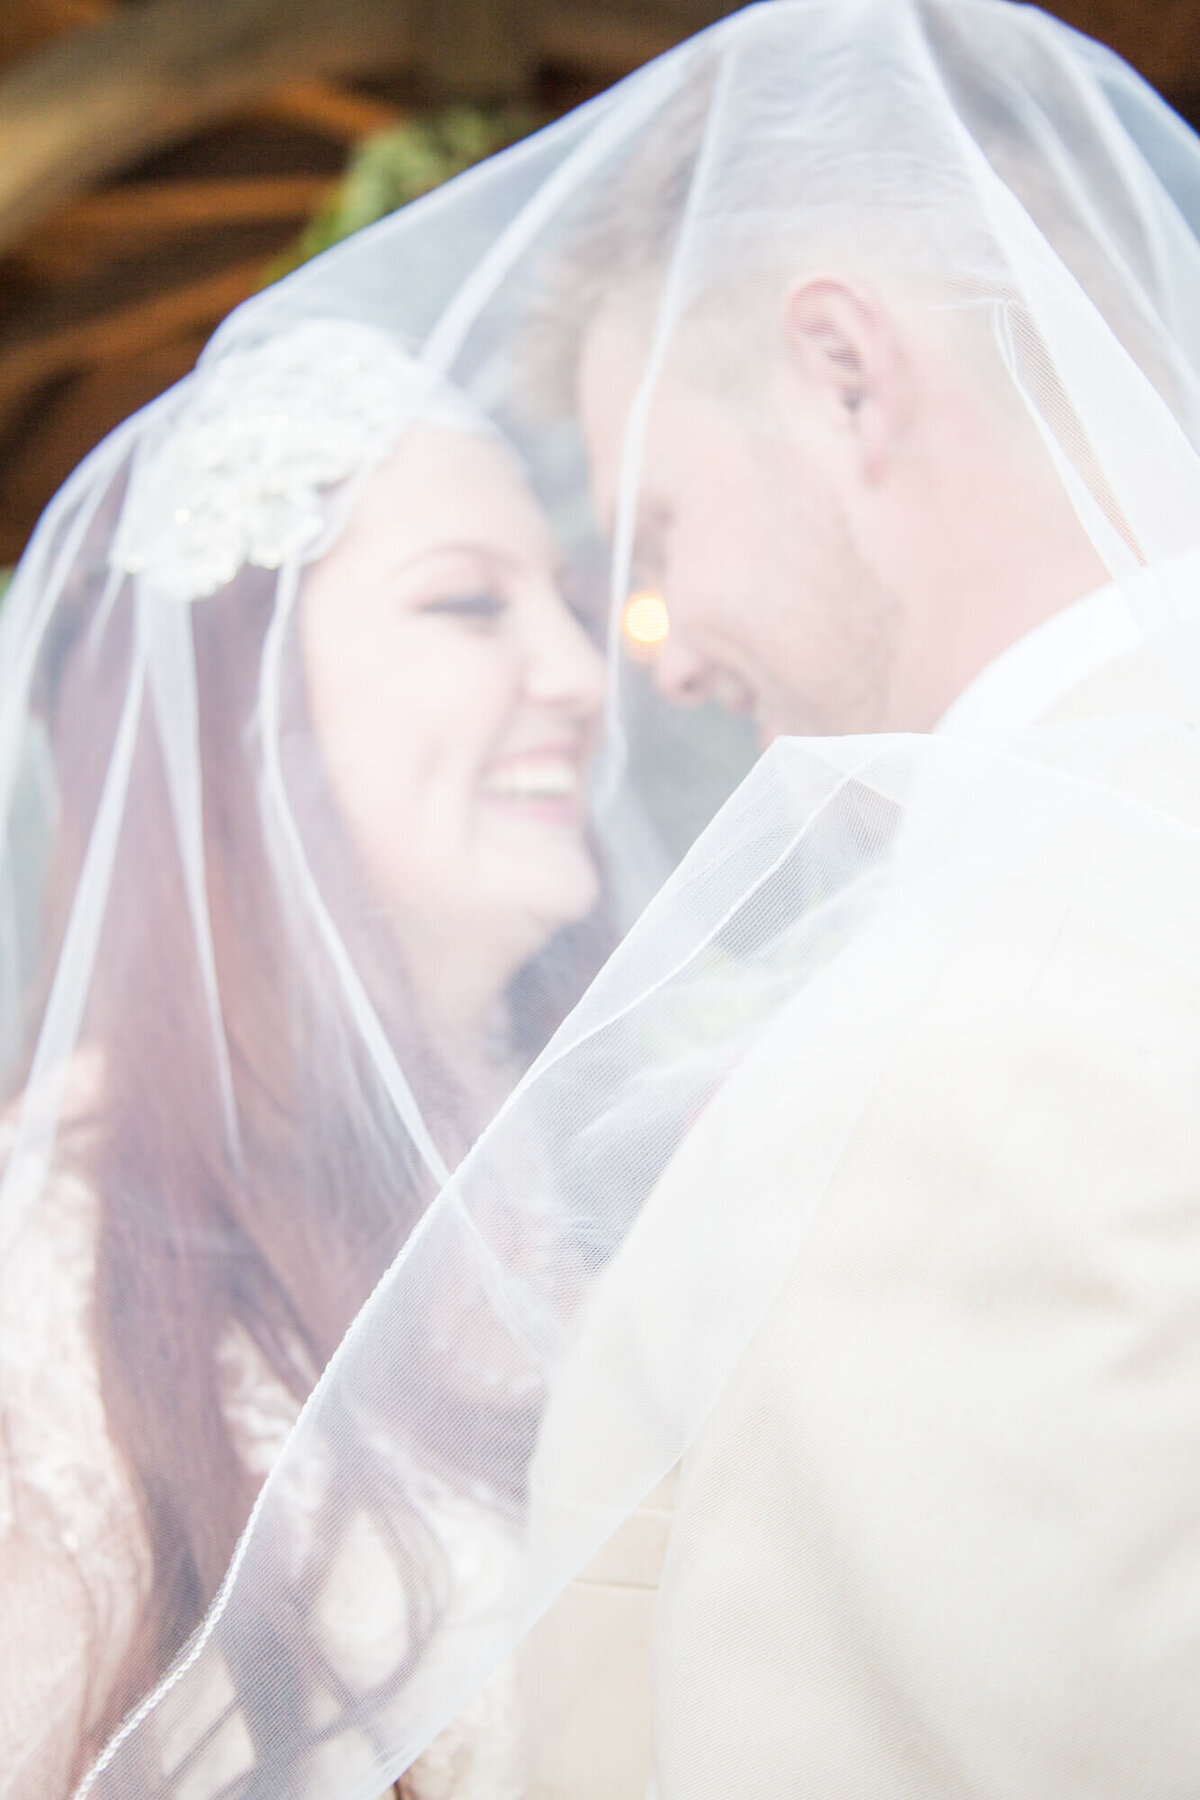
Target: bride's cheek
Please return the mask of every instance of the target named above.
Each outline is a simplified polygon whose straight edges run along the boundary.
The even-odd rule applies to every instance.
[[[501,731],[520,702],[520,683],[516,680],[508,658],[498,655],[493,651],[464,660],[458,667],[454,684],[455,702],[460,719],[468,723],[473,736],[484,749],[497,731]]]

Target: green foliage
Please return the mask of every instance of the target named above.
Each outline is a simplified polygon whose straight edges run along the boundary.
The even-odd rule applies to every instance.
[[[271,264],[266,280],[273,282],[326,249],[418,197],[527,134],[539,122],[524,109],[482,110],[459,104],[423,117],[411,118],[393,130],[367,139],[354,151],[339,189],[320,209],[292,246]]]

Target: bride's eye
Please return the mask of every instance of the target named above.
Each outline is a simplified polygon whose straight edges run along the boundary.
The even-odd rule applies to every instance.
[[[448,617],[478,626],[484,626],[498,622],[508,607],[504,596],[487,589],[477,591],[443,595],[427,602],[419,608],[422,613]]]

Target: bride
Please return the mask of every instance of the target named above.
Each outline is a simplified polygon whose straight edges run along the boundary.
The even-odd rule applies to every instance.
[[[513,452],[457,392],[428,378],[376,328],[314,320],[216,359],[107,443],[46,519],[6,602],[0,780],[9,828],[3,857],[4,1021],[11,1053],[0,1208],[0,1604],[7,1622],[0,1662],[0,1791],[16,1800],[64,1796],[124,1713],[148,1690],[204,1614],[267,1472],[321,1368],[439,1186],[600,960],[605,925],[584,802],[603,692],[603,663],[559,592],[553,537]],[[501,1509],[522,1434],[519,1398],[470,1400],[474,1432],[494,1441],[491,1493]],[[395,1546],[420,1587],[421,1541]]]

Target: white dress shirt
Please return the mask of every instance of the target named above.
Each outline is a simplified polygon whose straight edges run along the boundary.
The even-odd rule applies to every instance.
[[[987,665],[956,698],[934,729],[938,735],[976,740],[1033,724],[1046,715],[1064,696],[1107,665],[1138,649],[1146,641],[1134,609],[1122,588],[1113,584],[1075,601],[1027,633]]]

